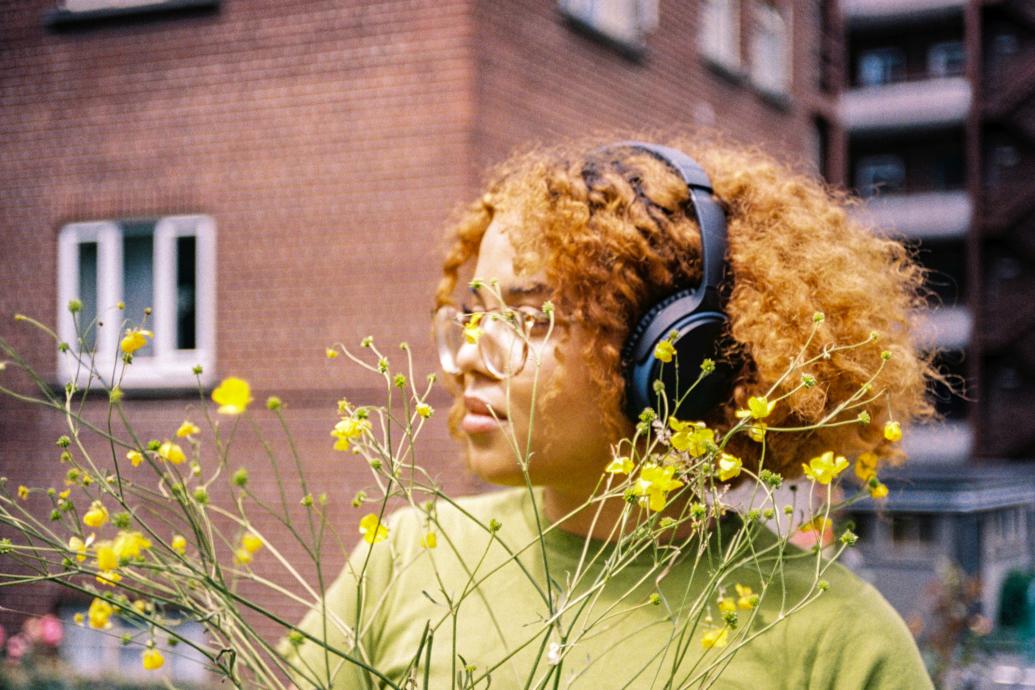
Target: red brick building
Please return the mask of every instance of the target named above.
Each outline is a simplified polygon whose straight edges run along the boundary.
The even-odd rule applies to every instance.
[[[9,317],[17,311],[56,324],[69,295],[89,296],[107,324],[93,339],[103,349],[117,343],[115,301],[126,300],[128,318],[139,319],[143,306],[154,304],[156,340],[134,366],[138,380],[125,382],[127,408],[143,434],[167,438],[185,416],[201,417],[189,370],[195,361],[205,362],[204,387],[232,374],[251,381],[257,402],[254,416],[286,464],[286,445],[261,403],[271,393],[281,397],[313,485],[329,493],[331,517],[349,540],[359,516],[348,499],[370,479],[364,466],[330,449],[336,399],[379,401],[378,381],[322,354],[325,346],[371,335],[392,354],[398,340],[413,343],[419,373],[433,370],[428,334],[430,297],[438,272],[441,230],[452,208],[476,194],[483,169],[518,145],[597,131],[708,126],[768,149],[797,164],[839,169],[826,139],[837,129],[830,68],[837,66],[824,3],[802,0],[689,3],[663,0],[404,0],[286,3],[273,0],[9,0],[0,3],[0,332],[55,385],[64,381],[53,342]],[[0,398],[0,473],[13,485],[60,486],[65,471],[53,442],[64,431],[60,415]],[[425,440],[425,456],[451,490],[473,489],[439,414]],[[0,622],[10,628],[24,613],[51,610],[63,591],[1,590]],[[230,464],[269,477],[268,465],[256,441],[243,436],[231,451]],[[450,401],[441,390],[431,400],[443,412]],[[273,486],[257,481],[257,494],[274,496]],[[32,496],[29,505],[47,511],[45,496]],[[9,367],[2,380],[26,386]],[[328,573],[339,568],[341,553],[328,558]]]

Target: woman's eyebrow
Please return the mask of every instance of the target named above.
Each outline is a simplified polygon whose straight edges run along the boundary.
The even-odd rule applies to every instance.
[[[501,293],[505,301],[510,301],[515,298],[532,297],[536,297],[546,295],[551,292],[551,288],[544,283],[538,282],[532,283],[507,285],[502,287]],[[482,293],[483,288],[470,287],[470,291],[474,297],[485,303]]]

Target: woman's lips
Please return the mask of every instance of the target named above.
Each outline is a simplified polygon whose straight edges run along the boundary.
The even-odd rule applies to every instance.
[[[496,430],[506,421],[507,417],[480,398],[473,396],[465,395],[464,402],[467,412],[461,421],[460,427],[462,431],[469,434],[490,432]],[[496,416],[493,416],[494,411]]]

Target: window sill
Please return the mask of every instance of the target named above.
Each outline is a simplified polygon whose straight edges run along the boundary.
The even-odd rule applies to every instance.
[[[702,53],[702,59],[708,68],[721,77],[735,85],[742,86],[747,82],[748,74],[742,66],[729,62],[723,58],[705,53]]]
[[[44,14],[43,20],[44,26],[57,30],[68,28],[75,28],[126,19],[131,20],[142,18],[158,18],[175,15],[218,11],[221,0],[160,0],[155,2],[136,6],[100,8],[92,10],[76,11],[59,8],[51,9]]]
[[[647,53],[646,44],[642,38],[635,41],[626,40],[600,30],[593,24],[560,8],[560,13],[567,25],[575,32],[599,43],[619,53],[631,61],[638,63],[645,61]]]
[[[752,83],[752,87],[761,100],[762,100],[772,107],[782,111],[790,111],[792,104],[792,100],[788,92],[774,90],[756,83]]]

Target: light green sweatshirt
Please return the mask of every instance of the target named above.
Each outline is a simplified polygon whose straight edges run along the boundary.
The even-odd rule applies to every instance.
[[[361,543],[325,597],[328,618],[326,638],[321,606],[310,612],[298,627],[373,667],[402,687],[423,688],[426,672],[430,689],[462,687],[458,675],[481,680],[476,687],[498,690],[544,687],[576,688],[589,690],[710,687],[736,689],[884,689],[923,690],[932,687],[914,642],[900,617],[871,586],[836,563],[823,573],[828,590],[816,589],[817,555],[789,547],[777,558],[775,536],[761,526],[744,547],[764,556],[726,573],[715,573],[716,555],[740,526],[738,518],[726,519],[700,553],[693,547],[668,568],[657,568],[655,556],[643,553],[601,588],[593,587],[603,559],[620,557],[611,545],[590,541],[587,560],[600,553],[595,565],[578,570],[585,539],[553,528],[539,545],[535,510],[527,491],[520,488],[461,500],[454,506],[438,501],[438,527],[415,509],[401,511],[388,520],[389,539],[372,545]],[[283,640],[280,647],[298,669],[297,686],[351,690],[382,687],[380,679],[309,640],[295,647]],[[716,600],[708,602],[706,617],[688,634],[686,613],[709,577],[718,577],[726,595],[738,603],[737,583],[761,594],[763,573],[771,573],[779,560],[784,565],[755,608],[739,607],[737,628],[726,631],[727,646],[704,647],[705,634],[720,635],[724,624]],[[578,577],[573,595],[565,602],[556,588],[546,588],[543,552],[552,580],[564,587]],[[553,598],[555,610],[566,608],[552,632],[543,632]],[[416,664],[414,658],[429,625],[435,634]],[[362,610],[357,617],[357,574],[363,570]],[[493,536],[463,512],[485,525],[496,519],[502,527]],[[421,543],[428,531],[435,531],[437,544],[432,550]],[[343,629],[359,627],[358,645]],[[781,616],[807,598],[813,599],[798,611]],[[731,655],[743,635],[751,639]]]

